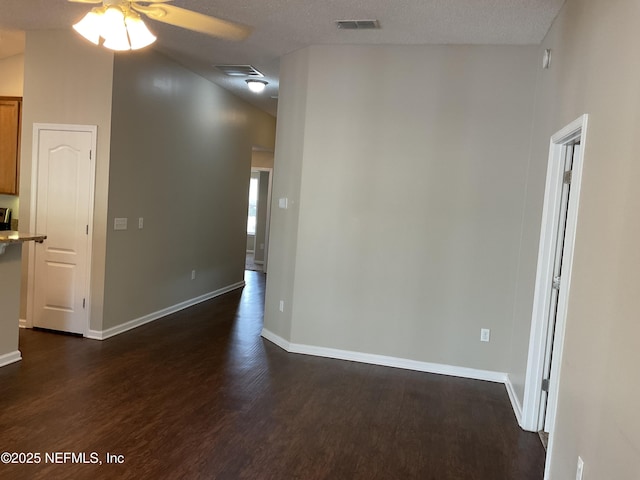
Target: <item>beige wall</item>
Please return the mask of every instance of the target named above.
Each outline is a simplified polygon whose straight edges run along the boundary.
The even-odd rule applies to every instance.
[[[536,47],[389,47],[316,46],[283,58],[275,171],[273,224],[291,218],[290,226],[272,226],[265,320],[265,327],[293,342],[501,372],[508,372],[512,340],[513,316],[536,70],[539,64]],[[277,197],[293,198],[293,209],[284,211],[277,208]],[[293,300],[292,311],[277,312],[279,299]],[[482,327],[492,328],[491,343],[479,342]],[[302,170],[299,182],[290,172]]]
[[[107,191],[109,171],[109,142],[111,126],[111,101],[113,66],[113,54],[104,49],[99,49],[82,39],[70,30],[27,31],[25,58],[22,141],[21,154],[20,205],[21,229],[27,230],[32,213],[31,192],[33,123],[53,123],[98,125],[96,167],[96,179],[93,232],[90,318],[92,329],[100,329],[102,322],[102,312],[106,240]],[[23,269],[22,309],[21,318],[26,318],[26,290],[27,272]]]
[[[9,244],[4,253],[0,255],[0,300],[2,303],[2,308],[0,311],[0,363],[2,363],[2,356],[14,353],[18,350],[18,323],[20,307],[20,287],[21,257],[22,244]]]
[[[265,294],[265,305],[264,326],[273,333],[285,339],[291,339],[293,296],[297,250],[297,237],[299,218],[299,203],[303,162],[305,125],[307,113],[306,105],[308,93],[309,48],[284,56],[281,60],[278,112],[271,215],[271,221],[268,256],[269,273]],[[278,198],[286,198],[288,202],[288,209],[278,209]],[[284,302],[284,312],[279,311],[280,299]]]
[[[257,168],[273,168],[274,164],[274,152],[254,150],[252,153],[252,167]]]
[[[584,479],[634,480],[640,478],[640,414],[637,407],[640,394],[640,350],[637,345],[640,334],[640,218],[638,214],[640,169],[640,59],[635,52],[640,44],[640,3],[623,0],[568,0],[541,47],[553,49],[552,69],[541,76],[535,122],[532,162],[545,162],[550,135],[584,113],[589,114],[589,125],[584,150],[583,180],[579,207],[572,280],[570,288],[564,352],[562,360],[556,430],[552,438],[550,480],[575,478],[577,456],[585,461]],[[540,198],[530,198],[529,203],[538,203]]]
[[[226,91],[161,55],[149,51],[115,56],[111,150],[104,321],[103,330],[242,281],[244,269],[247,206],[252,146],[274,149],[275,119],[238,99]],[[114,217],[128,217],[129,230],[113,231],[112,226]],[[138,217],[144,217],[144,229],[137,229]],[[191,280],[192,269],[196,269],[196,280]]]
[[[23,96],[24,68],[24,54],[20,54],[0,59],[0,96]]]
[[[23,97],[24,66],[24,55],[20,54],[5,58],[0,59],[0,96],[10,96]],[[12,209],[14,219],[19,217],[19,197],[10,195],[0,195],[0,207],[8,207]]]

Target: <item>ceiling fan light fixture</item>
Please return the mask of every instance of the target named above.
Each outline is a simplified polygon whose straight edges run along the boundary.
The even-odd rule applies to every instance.
[[[125,16],[123,11],[117,7],[108,7],[102,18],[102,28],[101,35],[105,40],[103,45],[104,47],[112,50],[121,51],[129,50],[130,46],[125,23]]]
[[[97,45],[100,45],[100,37],[104,39],[102,45],[106,48],[117,51],[137,50],[145,47],[156,41],[156,37],[151,32],[137,13],[128,8],[117,5],[113,5],[106,7],[98,7],[93,9],[72,27],[86,39]]]
[[[73,25],[73,29],[89,41],[98,46],[99,43],[102,19],[102,13],[97,9],[93,9],[85,15],[80,21]]]
[[[263,80],[252,79],[248,79],[246,80],[245,80],[250,91],[254,93],[262,93],[265,89],[268,82]]]
[[[131,47],[132,51],[143,48],[155,42],[157,38],[148,28],[140,16],[132,12],[126,16],[125,21]]]

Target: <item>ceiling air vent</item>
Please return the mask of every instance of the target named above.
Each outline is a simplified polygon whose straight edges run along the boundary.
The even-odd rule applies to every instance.
[[[378,20],[344,20],[342,21],[336,21],[337,28],[340,29],[356,30],[375,29],[380,29],[380,25]]]
[[[244,77],[264,77],[264,75],[251,65],[215,65],[215,69],[216,68],[224,73],[229,76]]]

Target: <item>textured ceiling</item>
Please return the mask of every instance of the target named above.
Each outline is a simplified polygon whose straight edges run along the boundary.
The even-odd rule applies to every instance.
[[[275,116],[278,102],[270,97],[277,95],[279,60],[282,55],[313,44],[536,44],[540,43],[565,0],[258,0],[173,0],[174,5],[248,25],[255,29],[247,40],[238,43],[220,40],[153,21],[147,23],[158,38],[154,48],[172,57],[179,62]],[[0,0],[0,29],[9,30],[52,29],[68,28],[90,9],[92,5],[72,4],[64,0]],[[251,64],[264,73],[269,84],[264,94],[258,96],[247,91],[244,79],[226,77],[213,68],[212,64]],[[379,19],[381,30],[358,31],[337,30],[334,21],[345,19]],[[7,36],[0,36],[0,58],[6,55]],[[13,46],[9,54],[16,54]]]

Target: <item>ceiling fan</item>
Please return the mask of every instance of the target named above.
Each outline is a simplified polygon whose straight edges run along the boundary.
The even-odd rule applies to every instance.
[[[95,44],[99,44],[102,36],[104,47],[114,50],[125,50],[142,48],[154,42],[156,38],[148,29],[142,20],[140,14],[157,21],[227,40],[239,41],[248,37],[252,29],[246,26],[168,4],[173,0],[67,0],[74,3],[101,4],[90,11],[81,21],[74,25],[74,29],[84,37]]]

